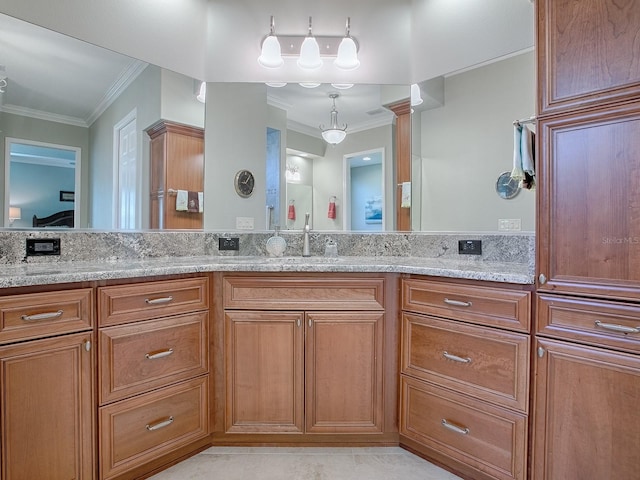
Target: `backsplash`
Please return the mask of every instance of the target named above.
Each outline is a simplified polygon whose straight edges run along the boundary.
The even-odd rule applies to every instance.
[[[105,262],[132,259],[223,255],[266,256],[266,242],[272,233],[170,231],[164,232],[112,232],[47,230],[43,231],[5,231],[0,232],[0,264],[85,261]],[[367,256],[423,257],[462,260],[472,262],[484,261],[491,262],[527,264],[534,272],[535,238],[533,233],[501,235],[497,234],[431,233],[371,233],[311,232],[311,256],[322,256],[327,241],[335,241],[340,256]],[[26,238],[61,238],[61,252],[59,256],[25,256]],[[300,256],[302,252],[302,236],[300,232],[279,234],[288,242],[284,256]],[[467,239],[482,240],[482,255],[458,255],[458,241]],[[239,252],[218,250],[218,238],[231,235],[240,239],[240,248]]]

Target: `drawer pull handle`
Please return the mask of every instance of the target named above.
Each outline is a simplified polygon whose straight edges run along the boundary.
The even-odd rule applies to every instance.
[[[52,319],[61,317],[63,314],[63,310],[59,310],[55,312],[48,312],[39,314],[29,315],[22,315],[21,318],[24,321],[39,321]]]
[[[173,301],[173,297],[171,296],[167,296],[169,297],[164,297],[153,299],[145,299],[145,303],[149,305],[156,305],[169,303]]]
[[[462,301],[454,300],[448,298],[444,298],[444,303],[448,304],[449,305],[464,307],[471,307],[473,303],[469,301],[467,302]]]
[[[151,360],[166,357],[172,354],[173,353],[173,349],[166,349],[168,350],[163,350],[155,352],[146,353],[145,356],[146,358]]]
[[[444,350],[443,355],[446,359],[447,359],[455,362],[467,364],[471,363],[472,359],[468,357],[464,358],[456,355],[451,354]]]
[[[607,330],[610,330],[627,334],[630,333],[640,333],[640,327],[630,327],[616,324],[604,323],[596,319],[595,324],[596,326]]]
[[[149,431],[154,431],[168,426],[173,423],[175,417],[171,416],[166,419],[167,420],[160,421],[154,424],[147,424],[145,428]]]
[[[468,427],[465,427],[459,426],[449,422],[447,419],[442,419],[441,424],[446,428],[460,434],[465,435],[469,434],[470,431]]]

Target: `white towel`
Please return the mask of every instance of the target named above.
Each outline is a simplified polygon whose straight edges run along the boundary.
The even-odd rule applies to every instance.
[[[203,213],[203,192],[198,192],[199,208],[199,213]]]
[[[188,209],[188,191],[184,190],[177,190],[176,197],[176,211],[187,211]]]
[[[513,168],[511,173],[511,177],[516,180],[524,180],[525,178],[524,171],[522,167],[522,157],[521,153],[522,143],[522,129],[521,125],[517,124],[514,127],[513,164]]]
[[[411,206],[411,182],[403,182],[401,185],[401,208],[410,208]]]
[[[531,176],[535,176],[535,172],[533,148],[533,133],[530,129],[523,125],[521,136],[521,156],[522,170],[527,173]]]

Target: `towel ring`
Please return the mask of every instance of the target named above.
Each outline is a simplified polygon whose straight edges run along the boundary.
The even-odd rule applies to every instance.
[[[337,198],[335,195],[331,195],[329,200],[330,202],[333,201],[335,202]]]
[[[295,201],[296,200],[292,199],[289,201],[289,205],[293,205]]]

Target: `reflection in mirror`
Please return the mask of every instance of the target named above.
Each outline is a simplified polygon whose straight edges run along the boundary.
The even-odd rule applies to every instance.
[[[527,51],[519,54],[420,83],[423,104],[415,107],[412,119],[412,230],[429,231],[503,231],[505,225],[521,225],[522,231],[535,231],[535,191],[525,190],[513,198],[506,200],[495,194],[496,180],[501,173],[512,170],[514,147],[514,121],[529,118],[535,113],[535,60],[533,51]],[[520,222],[499,222],[506,219]]]
[[[66,208],[56,201],[38,202],[34,195],[40,187],[35,184],[13,184],[12,166],[14,158],[9,150],[7,138],[26,144],[62,145],[79,151],[76,166],[79,176],[74,186],[65,186],[61,180],[51,187],[54,191],[74,191],[74,226],[107,229],[144,229],[150,226],[150,142],[145,130],[162,119],[203,129],[204,123],[204,104],[196,99],[201,84],[195,80],[40,27],[0,14],[0,76],[6,79],[7,85],[0,94],[0,138],[4,146],[0,150],[0,186],[4,191],[0,198],[4,226],[10,223],[9,207],[25,208],[20,220],[13,220],[13,227],[31,227],[31,216],[45,217]]]
[[[360,231],[381,231],[385,229],[383,223],[385,198],[384,191],[384,149],[376,149],[374,150],[347,155],[344,159],[345,169],[345,196],[345,229]]]

